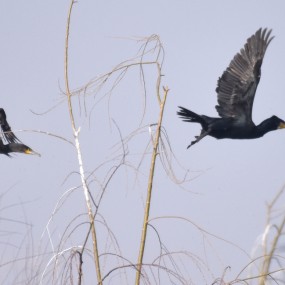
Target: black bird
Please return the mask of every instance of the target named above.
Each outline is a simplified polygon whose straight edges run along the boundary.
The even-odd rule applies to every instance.
[[[249,38],[243,48],[235,56],[228,67],[219,79],[216,90],[218,99],[218,103],[216,109],[220,117],[213,118],[203,115],[199,115],[183,107],[179,107],[180,109],[177,113],[184,121],[189,122],[200,123],[202,127],[201,133],[187,148],[198,142],[207,135],[220,139],[226,138],[235,139],[252,139],[261,137],[268,132],[279,129],[285,128],[285,122],[276,116],[273,116],[265,120],[258,125],[255,125],[252,120],[252,108],[257,87],[260,79],[262,62],[267,48],[274,37],[270,37],[271,30],[264,29],[260,28],[256,33]]]
[[[0,136],[0,154],[4,154],[8,156],[10,156],[10,154],[8,153],[16,152],[20,153],[40,155],[40,154],[34,151],[29,147],[22,143],[15,135],[11,130],[11,128],[8,123],[6,119],[6,114],[3,108],[0,108],[0,123],[3,136],[3,137],[7,142],[7,144],[4,144],[2,139]]]

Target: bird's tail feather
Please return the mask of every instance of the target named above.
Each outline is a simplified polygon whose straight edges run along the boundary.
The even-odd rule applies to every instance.
[[[183,121],[188,122],[201,123],[199,124],[203,125],[205,124],[205,120],[199,115],[183,107],[179,106],[180,110],[177,113]]]

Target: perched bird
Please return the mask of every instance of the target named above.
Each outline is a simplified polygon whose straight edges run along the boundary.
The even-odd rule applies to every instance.
[[[10,153],[15,152],[29,154],[34,154],[40,156],[40,154],[34,151],[29,147],[22,143],[21,142],[15,135],[11,130],[11,129],[6,119],[6,114],[4,110],[5,109],[0,108],[0,124],[3,136],[2,136],[7,142],[7,144],[4,144],[2,139],[0,136],[0,154],[4,154],[8,156],[10,156],[9,152]]]
[[[179,107],[180,109],[177,113],[184,121],[189,122],[200,123],[202,127],[201,133],[187,148],[198,142],[207,135],[220,139],[226,138],[235,139],[252,139],[261,137],[268,132],[279,129],[285,128],[285,122],[276,116],[273,116],[265,120],[256,126],[252,120],[252,108],[257,87],[260,79],[262,62],[267,48],[274,37],[270,37],[271,30],[264,29],[260,28],[256,33],[249,38],[243,48],[235,56],[228,67],[219,78],[216,90],[218,99],[218,103],[216,109],[220,117],[213,118],[203,115],[199,115],[183,107]]]

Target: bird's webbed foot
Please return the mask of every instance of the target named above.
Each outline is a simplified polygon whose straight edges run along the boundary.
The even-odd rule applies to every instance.
[[[208,135],[208,132],[207,132],[203,130],[202,129],[200,136],[195,136],[196,140],[192,141],[191,143],[187,148],[187,149],[190,148],[190,147],[198,142],[206,136]]]

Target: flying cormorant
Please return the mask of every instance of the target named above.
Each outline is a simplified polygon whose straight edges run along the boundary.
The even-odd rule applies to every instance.
[[[267,48],[273,38],[274,37],[270,37],[271,30],[264,29],[260,28],[256,33],[249,38],[243,48],[235,56],[228,67],[219,79],[216,90],[218,99],[218,103],[216,109],[220,117],[213,118],[203,115],[199,115],[183,107],[179,107],[180,109],[177,113],[184,121],[189,122],[200,123],[202,127],[201,133],[187,148],[198,142],[207,135],[220,139],[226,138],[235,139],[252,139],[261,137],[268,132],[279,129],[285,128],[285,122],[276,116],[273,116],[265,120],[258,125],[255,125],[252,120],[252,108],[257,87],[260,79],[262,62]]]
[[[15,135],[11,130],[11,129],[6,119],[6,114],[3,108],[0,108],[0,123],[2,131],[3,137],[7,142],[7,144],[4,144],[2,139],[0,136],[0,154],[4,154],[8,156],[10,156],[10,154],[8,153],[16,152],[20,153],[40,155],[40,154],[34,151],[29,147],[21,142]]]

